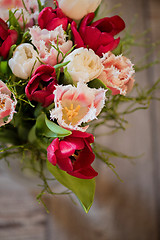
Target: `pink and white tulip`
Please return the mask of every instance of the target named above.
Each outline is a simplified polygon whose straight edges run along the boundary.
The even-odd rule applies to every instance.
[[[67,56],[64,60],[64,62],[66,62],[70,61],[67,65],[67,70],[71,76],[73,81],[73,82],[77,82],[81,81],[84,82],[88,82],[96,78],[100,75],[103,70],[103,65],[99,56],[95,54],[93,50],[92,49],[82,48],[84,47],[76,49],[68,55]]]
[[[60,62],[62,59],[62,55],[60,54],[58,55],[58,52],[53,46],[57,47],[57,38],[58,40],[58,46],[61,52],[63,52],[65,55],[72,47],[72,41],[70,40],[66,41],[66,36],[62,27],[62,25],[59,26],[53,30],[49,31],[46,29],[41,29],[38,27],[34,27],[30,28],[30,32],[33,45],[36,47],[39,53],[40,57],[43,62],[52,66],[56,65],[57,63],[57,55],[58,57],[58,62]]]
[[[54,90],[55,100],[54,98],[55,104],[55,109],[51,110],[50,112],[50,116],[52,120],[57,118],[58,123],[65,128],[67,128],[73,130],[79,130],[84,131],[86,130],[88,126],[84,128],[79,126],[83,123],[89,122],[90,121],[96,118],[101,111],[104,105],[105,101],[105,94],[106,90],[102,89],[96,89],[87,87],[87,85],[83,83],[79,83],[78,82],[77,87],[70,85],[63,86],[61,85],[57,86],[55,92]]]
[[[13,115],[15,112],[15,107],[17,103],[17,102],[14,95],[13,96],[13,100],[11,97],[12,93],[11,92],[4,83],[0,80],[0,127],[8,123],[12,120],[13,116]]]
[[[118,94],[125,95],[131,91],[133,87],[134,81],[133,76],[134,72],[133,65],[129,59],[121,55],[117,56],[110,52],[109,52],[105,54],[104,54],[102,59],[102,63],[104,67],[103,71],[98,78],[99,79],[109,88],[111,89],[112,93],[112,95],[116,95]]]

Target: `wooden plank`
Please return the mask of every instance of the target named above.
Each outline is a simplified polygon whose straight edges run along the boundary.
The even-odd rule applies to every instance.
[[[46,213],[44,209],[40,206],[38,204],[26,187],[20,182],[19,183],[13,178],[9,175],[4,173],[3,169],[0,176],[0,211],[0,239],[3,240],[46,240]]]
[[[160,147],[159,149],[160,135],[159,133],[160,129],[159,124],[158,124],[160,120],[160,115],[159,102],[154,102],[151,104],[150,113],[151,130],[152,142],[152,148],[153,172],[154,190],[156,198],[155,200],[156,214],[157,223],[158,235],[158,239],[160,239],[160,192],[156,190],[159,189],[160,183]],[[160,38],[160,32],[158,31],[157,31],[160,25],[160,15],[159,17],[160,2],[156,0],[153,1],[149,0],[147,3],[148,7],[146,11],[146,25],[148,24],[151,28],[149,35],[154,43],[158,42]],[[148,69],[148,82],[152,82],[153,83],[158,79],[160,79],[160,64],[156,65],[152,68]],[[160,55],[160,41],[159,44],[156,48],[156,51],[154,51],[149,60],[152,61],[155,57],[159,59]],[[160,91],[158,91],[156,95],[158,98],[159,96]],[[147,21],[148,19],[151,21]]]

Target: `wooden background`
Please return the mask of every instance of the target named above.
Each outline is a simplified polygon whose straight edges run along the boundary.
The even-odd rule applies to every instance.
[[[160,240],[160,151],[159,145],[160,141],[160,103],[153,101],[148,111],[139,111],[133,114],[128,118],[129,122],[128,128],[126,132],[120,132],[112,136],[103,137],[98,140],[115,149],[130,155],[138,155],[144,153],[142,157],[135,160],[135,164],[131,164],[128,160],[118,159],[113,160],[116,166],[116,169],[123,181],[123,183],[118,180],[112,172],[99,161],[96,162],[95,167],[99,172],[97,179],[96,192],[95,200],[89,214],[85,214],[80,206],[74,205],[68,197],[64,196],[58,196],[54,198],[48,197],[46,202],[51,214],[46,213],[44,208],[36,202],[35,197],[35,185],[34,181],[27,185],[20,178],[16,178],[9,173],[5,166],[1,164],[0,171],[0,240],[7,240],[82,240],[125,240]],[[151,38],[153,42],[160,40],[160,0],[103,0],[104,6],[103,11],[107,11],[116,4],[122,3],[121,7],[115,10],[110,16],[116,14],[121,15],[127,24],[127,29],[134,18],[137,14],[137,21],[134,27],[135,32],[140,33],[147,29],[151,29],[146,38]],[[145,86],[154,83],[160,76],[160,64],[142,72],[136,74],[136,81]],[[139,48],[141,49],[134,49],[133,54],[135,62],[147,53],[148,49]],[[150,60],[154,59],[160,49],[159,47],[151,56]]]

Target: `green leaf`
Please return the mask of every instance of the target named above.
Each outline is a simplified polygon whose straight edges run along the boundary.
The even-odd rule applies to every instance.
[[[71,76],[70,75],[67,70],[67,66],[64,70],[64,75],[63,84],[66,85],[70,84],[73,85],[73,81]]]
[[[64,137],[72,134],[72,132],[61,127],[56,124],[52,121],[48,120],[46,116],[45,117],[45,122],[48,128],[53,132],[62,137],[63,136]]]
[[[89,82],[88,81],[88,86],[91,88],[97,88],[95,89],[102,88],[107,89],[106,85],[100,80],[99,79],[95,79],[93,80]]]
[[[36,133],[37,137],[41,138],[44,137],[51,138],[64,137],[70,135],[72,132],[65,129],[59,126],[53,122],[47,119],[47,115],[46,117],[45,113],[41,113],[43,114],[39,115],[36,121]]]
[[[100,4],[95,11],[94,14],[95,12],[95,17],[93,18],[96,18],[99,12],[100,6]]]
[[[45,137],[43,136],[50,138],[56,138],[57,136],[57,134],[49,129],[46,125],[45,121],[45,117],[46,117],[44,113],[43,113],[37,118],[36,125],[36,135],[39,137],[43,137],[41,136]]]
[[[8,58],[10,59],[12,57],[13,53],[13,52],[15,49],[17,45],[15,44],[13,45],[12,45],[10,49]]]
[[[121,41],[116,49],[115,49],[111,52],[117,56],[123,53],[123,42]]]
[[[57,166],[53,166],[49,161],[47,161],[47,165],[48,169],[59,182],[63,185],[69,189],[76,195],[80,202],[82,206],[86,213],[88,213],[89,210],[92,205],[94,199],[95,189],[95,179],[81,179],[74,177],[70,175],[64,171],[60,170]]]
[[[1,61],[0,64],[0,72],[4,74],[8,73],[9,70],[8,63],[7,61]]]
[[[36,126],[34,125],[31,129],[28,135],[28,141],[33,144],[35,142],[36,142],[37,139],[36,134]]]

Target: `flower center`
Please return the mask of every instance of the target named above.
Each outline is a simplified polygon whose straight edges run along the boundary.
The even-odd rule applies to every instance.
[[[70,106],[70,109],[67,108],[69,107],[66,107],[64,108],[67,116],[68,121],[70,121],[71,122],[73,117],[77,116],[79,112],[80,108],[80,105],[78,105],[74,110],[73,105],[72,103]]]
[[[5,104],[5,100],[3,99],[4,100],[0,99],[0,110],[4,108]]]
[[[24,49],[27,59],[29,59],[33,57],[32,54],[31,50],[29,48],[25,47]]]
[[[74,154],[73,154],[68,158],[70,158],[73,165],[74,165],[74,164],[79,157],[81,150],[75,150]]]

